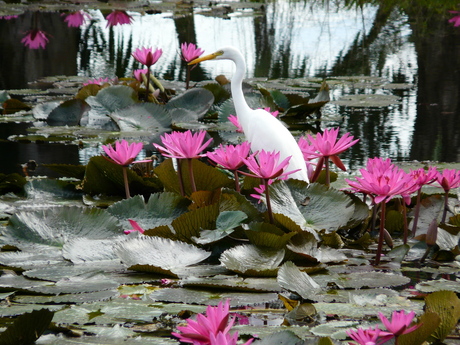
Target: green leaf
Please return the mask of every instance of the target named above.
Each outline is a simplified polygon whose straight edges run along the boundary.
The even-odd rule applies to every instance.
[[[272,196],[272,209],[274,213],[279,213],[284,214],[292,219],[304,229],[312,227],[318,231],[324,230],[328,233],[332,232],[346,225],[354,213],[354,205],[352,200],[344,193],[333,188],[329,188],[323,185],[315,183],[307,185],[301,181],[295,180],[287,180],[286,182],[281,181],[270,186],[270,192]]]
[[[222,211],[217,218],[216,223],[216,228],[221,229],[233,229],[236,227],[240,226],[243,221],[247,218],[247,216],[244,212],[240,211]]]
[[[46,120],[47,124],[50,126],[74,126],[79,125],[84,113],[88,111],[90,108],[86,102],[79,99],[72,99],[64,102],[52,110]]]
[[[22,176],[16,173],[8,174],[8,175],[1,173],[0,174],[0,194],[5,194],[10,192],[15,193],[20,193],[23,189],[23,188],[26,183],[26,179]]]
[[[193,243],[192,237],[199,237],[200,229],[215,229],[216,225],[216,219],[219,213],[218,203],[213,205],[205,206],[189,212],[183,214],[177,218],[171,223],[175,231],[177,238],[182,241],[189,243]]]
[[[142,103],[140,104],[134,104],[128,107],[114,111],[109,115],[117,124],[121,131],[141,131],[139,130],[147,131],[151,134],[156,133],[162,133],[170,130],[171,122],[171,114],[165,107],[158,104],[150,103]]]
[[[48,327],[55,313],[47,309],[41,309],[26,313],[17,318],[12,325],[7,328],[4,332],[0,334],[0,345],[28,345],[34,343],[43,333]]]
[[[175,193],[169,192],[151,194],[146,205],[143,196],[137,195],[129,199],[122,200],[110,206],[107,210],[108,212],[119,219],[125,229],[131,228],[128,219],[133,219],[145,230],[150,229],[164,225],[168,225],[179,216],[187,212],[191,201]]]
[[[62,247],[68,240],[79,237],[83,237],[95,239],[103,239],[110,238],[122,232],[117,219],[104,210],[75,207],[56,207],[35,211],[19,211],[11,217],[7,229],[9,230],[4,234],[5,242],[20,248],[27,248],[31,246],[42,245],[58,247]]]
[[[78,179],[82,180],[84,178],[86,167],[85,165],[80,165],[60,164],[43,164],[41,165],[52,170],[53,171],[58,173],[65,177],[69,177]]]
[[[125,265],[131,269],[165,274],[175,277],[179,274],[185,274],[185,268],[198,263],[209,257],[211,253],[189,244],[182,242],[156,237],[139,237],[122,242],[116,246],[115,251]]]
[[[454,291],[438,291],[432,293],[425,298],[425,312],[434,312],[440,317],[440,325],[432,334],[428,341],[431,342],[437,340],[442,342],[454,329],[460,317],[460,300]]]
[[[251,223],[249,226],[249,230],[246,230],[245,233],[249,240],[251,244],[258,246],[265,247],[273,249],[280,249],[284,248],[286,244],[297,232],[286,233],[276,226],[272,224],[266,223]]]
[[[87,98],[87,102],[92,106],[95,104],[99,105],[106,109],[107,114],[111,113],[117,110],[125,108],[135,104],[138,100],[137,95],[134,89],[128,86],[122,85],[114,85],[102,89],[98,92],[96,96],[91,96]]]
[[[121,166],[111,162],[101,156],[95,156],[90,158],[86,168],[85,177],[82,186],[84,192],[93,195],[101,194],[112,195],[125,195],[125,190],[123,176],[123,169]],[[161,189],[161,185],[158,180],[154,179],[142,178],[130,169],[127,169],[127,173],[131,195],[140,194],[148,195],[158,191]]]
[[[321,287],[306,273],[301,271],[295,264],[289,261],[284,263],[280,268],[277,276],[277,280],[280,286],[289,291],[296,293],[304,299],[311,300],[317,300],[316,295],[321,291]]]
[[[214,102],[214,97],[213,93],[208,90],[204,88],[193,88],[186,91],[180,95],[173,98],[165,105],[165,108],[171,111],[176,110],[174,113],[174,122],[180,122],[185,120],[180,114],[182,110],[187,110],[191,116],[187,116],[187,121],[191,122],[195,120],[195,121],[203,117],[207,112]]]
[[[285,251],[282,248],[281,250],[265,249],[260,248],[253,245],[242,245],[229,249],[222,253],[220,260],[225,267],[230,270],[246,276],[276,276],[279,265],[283,259]]]
[[[437,313],[433,312],[426,312],[419,318],[417,323],[421,326],[409,333],[400,335],[398,338],[398,345],[420,345],[424,344],[431,334],[440,326],[441,320]]]
[[[213,191],[219,188],[232,186],[235,183],[222,172],[215,168],[203,163],[196,159],[192,159],[192,167],[197,191]],[[156,167],[154,171],[158,176],[167,191],[173,191],[180,194],[179,182],[177,173],[173,166],[172,159],[167,159],[157,167]],[[186,195],[191,195],[191,190],[190,177],[188,167],[188,161],[183,159],[177,161],[181,167],[184,186]]]

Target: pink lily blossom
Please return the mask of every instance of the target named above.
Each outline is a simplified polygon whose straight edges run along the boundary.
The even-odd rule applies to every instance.
[[[198,48],[195,44],[191,43],[182,43],[181,46],[181,53],[182,59],[188,63],[189,62],[197,58],[203,54],[204,52],[205,51],[200,48]]]
[[[5,20],[17,19],[20,16],[18,15],[8,15],[6,16],[0,16],[0,19]]]
[[[273,151],[267,152],[264,150],[259,151],[251,155],[246,159],[242,159],[246,165],[253,174],[254,175],[244,173],[249,176],[256,177],[267,180],[278,178],[285,179],[288,175],[293,173],[299,170],[285,172],[285,170],[289,164],[290,156],[285,159],[281,162],[279,162],[280,157],[280,153]]]
[[[247,158],[250,150],[250,143],[246,141],[242,143],[237,145],[226,145],[224,146],[220,145],[220,147],[216,149],[212,152],[209,152],[205,155],[210,159],[224,168],[229,170],[234,171],[240,168],[245,164],[243,159]]]
[[[388,331],[395,337],[412,332],[416,329],[422,325],[420,323],[410,327],[411,324],[415,316],[415,312],[411,311],[407,315],[404,310],[399,311],[393,311],[392,316],[390,321],[379,311],[379,317],[382,322]]]
[[[456,27],[460,26],[460,12],[458,11],[448,11],[451,13],[456,15],[450,19],[449,20],[448,22],[454,24],[454,27]]]
[[[104,78],[100,77],[102,78],[93,79],[86,81],[88,82],[83,83],[83,86],[90,85],[90,84],[103,85],[103,84],[112,82],[112,80],[108,78]]]
[[[154,143],[154,145],[162,155],[172,158],[185,159],[198,158],[207,155],[200,153],[212,142],[212,138],[203,143],[205,137],[207,132],[203,130],[197,133],[191,134],[193,133],[189,130],[185,132],[179,132],[175,131],[170,134],[167,133],[163,136],[161,138],[163,146]]]
[[[131,24],[133,19],[133,17],[129,15],[126,11],[120,10],[114,10],[106,17],[107,23],[106,27],[120,25],[127,24]]]
[[[148,69],[137,69],[133,71],[134,76],[136,80],[138,80],[141,84],[143,81],[142,74],[147,75],[148,71]]]
[[[445,192],[449,192],[451,189],[458,188],[460,185],[460,170],[450,169],[444,169],[442,172],[438,173],[437,180],[438,184],[443,188]]]
[[[346,182],[356,191],[371,195],[375,204],[382,202],[389,202],[394,196],[401,195],[403,196],[407,204],[410,203],[410,194],[412,190],[414,182],[413,178],[402,170],[395,166],[388,164],[388,160],[384,160],[380,158],[369,159],[366,169],[360,169],[362,177],[356,177],[356,181],[345,179]]]
[[[162,49],[156,49],[154,52],[153,48],[142,47],[135,50],[135,51],[132,55],[135,59],[148,68],[155,64],[161,56],[163,52],[162,53]]]
[[[220,332],[216,335],[215,335],[211,333],[210,336],[210,345],[237,345],[238,337],[238,332],[236,332],[232,335],[227,333]],[[248,341],[241,345],[248,345],[252,343],[254,339],[249,339]]]
[[[393,337],[390,333],[390,339],[387,332],[383,332],[377,327],[374,329],[371,328],[367,329],[358,328],[357,330],[347,330],[346,332],[348,336],[349,336],[360,345],[379,345],[383,344]],[[382,333],[385,333],[384,337],[380,337]],[[349,345],[356,345],[353,343],[349,343]]]
[[[127,166],[133,162],[138,154],[142,150],[143,144],[141,143],[135,143],[129,144],[126,140],[122,140],[115,143],[115,148],[111,145],[103,145],[102,147],[105,152],[110,159],[108,159],[119,165],[123,166]]]
[[[91,16],[87,13],[81,10],[67,14],[62,14],[62,16],[65,16],[64,22],[66,22],[68,27],[79,27],[83,25],[86,21],[87,19],[90,20]]]
[[[133,228],[133,229],[128,230],[124,230],[124,234],[129,234],[136,231],[142,234],[146,231],[135,221],[131,219],[128,219],[128,220]]]
[[[22,38],[21,43],[23,43],[25,47],[29,48],[30,49],[37,49],[42,48],[43,50],[46,46],[49,40],[47,37],[49,35],[44,31],[42,31],[37,29],[33,29],[33,30],[28,31],[26,35]]]
[[[211,333],[215,337],[220,333],[227,334],[233,325],[235,319],[229,320],[229,299],[225,303],[219,302],[217,307],[208,306],[206,310],[206,316],[202,314],[197,314],[196,321],[191,319],[187,319],[187,326],[178,326],[177,328],[181,333],[172,332],[172,334],[182,342],[203,345],[211,344]]]

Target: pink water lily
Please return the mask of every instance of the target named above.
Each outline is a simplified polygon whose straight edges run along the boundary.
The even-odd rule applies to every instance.
[[[339,128],[335,128],[331,129],[325,129],[323,133],[319,133],[314,137],[307,133],[307,137],[310,142],[312,147],[318,152],[316,154],[319,159],[317,165],[312,181],[316,181],[324,165],[326,171],[326,184],[329,185],[330,178],[329,175],[329,159],[338,167],[345,172],[346,169],[343,163],[338,156],[338,155],[357,143],[360,139],[355,139],[350,133],[346,133],[338,139]]]
[[[155,50],[153,50],[153,48],[142,47],[135,50],[132,54],[133,57],[142,64],[146,66],[148,68],[155,64],[161,56],[163,52],[161,48],[159,48]]]
[[[204,52],[205,51],[200,48],[198,48],[195,44],[191,43],[182,43],[181,46],[181,53],[182,59],[188,63],[189,62],[197,58],[203,54]]]
[[[143,148],[143,143],[133,143],[129,144],[126,140],[122,140],[115,143],[115,148],[111,145],[103,145],[102,147],[104,151],[110,159],[115,163],[122,166],[127,166],[132,163]]]
[[[382,322],[387,330],[396,337],[401,336],[399,335],[410,333],[422,325],[418,324],[410,326],[415,316],[415,312],[412,311],[406,314],[407,313],[403,310],[400,311],[393,311],[391,321],[386,318],[380,311],[379,313],[379,317]]]
[[[347,330],[346,332],[348,336],[349,336],[360,345],[379,345],[383,344],[393,337],[391,334],[389,338],[387,333],[382,331],[377,327],[374,329],[371,327],[367,329],[358,328],[357,330]],[[348,345],[354,345],[356,344],[350,343]],[[382,338],[381,335],[385,335]]]
[[[412,193],[415,182],[411,175],[393,165],[390,161],[379,158],[369,159],[366,169],[360,169],[362,177],[355,177],[356,181],[344,179],[354,190],[372,196],[374,204],[380,204],[380,227],[379,238],[375,262],[376,266],[379,264],[382,251],[383,241],[385,234],[385,207],[386,203],[396,196],[402,196],[407,205],[410,203],[410,193]],[[407,236],[405,231],[405,240]]]
[[[449,20],[448,22],[451,23],[453,23],[454,27],[456,27],[460,26],[460,12],[458,11],[448,11],[451,13],[456,15],[450,19]]]
[[[103,156],[110,161],[114,163],[122,166],[123,175],[126,195],[126,198],[130,198],[129,183],[127,173],[127,168],[129,164],[133,163],[135,159],[143,147],[143,143],[135,143],[129,144],[126,140],[116,141],[114,148],[112,145],[103,145],[102,147],[104,151],[108,157]],[[150,160],[144,160],[138,162],[150,162]]]
[[[87,13],[81,10],[67,14],[63,14],[61,15],[65,16],[64,22],[66,22],[68,27],[79,27],[83,25],[86,21],[91,19],[91,16]]]
[[[49,40],[47,36],[49,35],[44,31],[36,29],[32,30],[28,31],[26,35],[22,38],[21,43],[23,43],[25,47],[29,48],[30,49],[37,49],[42,48],[43,50],[46,46]]]
[[[439,185],[444,191],[444,208],[441,223],[444,223],[446,219],[448,208],[448,202],[449,194],[450,190],[460,187],[460,170],[450,169],[444,169],[443,171],[438,173],[436,181]]]
[[[242,143],[237,145],[221,145],[212,152],[207,152],[207,157],[224,168],[232,171],[236,170],[240,168],[245,164],[243,159],[247,158],[250,151],[250,143],[246,141]]]
[[[148,69],[137,69],[133,71],[133,74],[136,80],[138,80],[141,84],[143,81],[142,75],[147,75],[148,71]]]
[[[193,133],[189,130],[185,132],[179,132],[175,131],[170,134],[167,133],[161,137],[163,146],[158,144],[154,144],[161,154],[167,157],[181,159],[198,158],[206,155],[201,152],[212,142],[212,138],[203,143],[205,137],[207,133],[206,131],[202,131],[195,133]]]
[[[212,152],[207,152],[207,157],[215,163],[223,167],[224,168],[233,172],[235,181],[235,188],[238,192],[240,190],[238,170],[240,168],[245,164],[243,160],[248,157],[250,150],[250,143],[246,141],[242,143],[237,145],[221,145],[216,149]]]
[[[127,24],[131,24],[133,19],[133,17],[129,15],[126,11],[120,10],[114,10],[106,17],[107,23],[106,27],[120,25]]]
[[[235,319],[229,320],[229,299],[225,303],[219,302],[218,307],[208,306],[206,310],[206,315],[201,314],[197,314],[196,320],[187,319],[187,326],[178,326],[177,328],[181,333],[174,332],[171,334],[178,338],[181,342],[204,345],[211,344],[211,333],[215,337],[220,333],[227,334],[233,325]]]
[[[88,80],[87,82],[83,83],[83,87],[84,86],[92,84],[98,85],[102,85],[106,83],[111,83],[112,81],[112,80],[108,78],[104,78],[100,77],[102,78],[92,79]]]
[[[170,134],[167,133],[163,136],[161,138],[163,146],[157,144],[153,144],[163,156],[178,159],[186,159],[188,163],[190,180],[192,192],[196,192],[196,188],[192,165],[192,160],[207,155],[201,152],[210,144],[213,139],[211,138],[204,143],[203,142],[207,132],[204,130],[194,134],[189,130],[185,132],[173,132]],[[184,196],[185,192],[182,176],[181,167],[179,162],[179,167],[177,170],[181,195]]]
[[[133,232],[138,232],[142,234],[146,231],[135,221],[131,219],[128,219],[128,220],[133,228],[133,229],[128,230],[124,230],[124,234],[129,234]]]
[[[280,152],[271,151],[267,152],[264,150],[259,151],[251,155],[246,159],[242,159],[246,165],[253,174],[254,175],[248,174],[247,175],[264,179],[287,178],[288,175],[293,173],[299,170],[285,172],[285,170],[289,164],[290,156],[283,160],[284,161],[279,162],[280,156]]]

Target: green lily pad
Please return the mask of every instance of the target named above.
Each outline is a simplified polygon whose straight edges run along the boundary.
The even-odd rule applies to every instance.
[[[236,247],[229,249],[222,253],[220,260],[225,267],[230,270],[246,276],[256,275],[257,276],[276,276],[279,265],[284,258],[285,250],[262,249],[252,245],[241,245]]]
[[[24,249],[39,246],[49,246],[61,248],[67,241],[76,238],[106,239],[121,233],[122,231],[116,218],[112,216],[104,210],[96,209],[88,209],[77,207],[55,207],[42,210],[26,212],[27,211],[20,211],[11,217],[8,226],[8,230],[4,235],[4,241],[8,243]]]
[[[317,293],[321,291],[321,287],[306,273],[301,271],[294,263],[290,262],[285,262],[280,268],[278,272],[277,280],[281,287],[289,291],[296,293],[305,299],[312,300],[316,300]]]
[[[167,274],[177,278],[176,272],[180,272],[184,268],[198,263],[209,257],[211,253],[198,248],[192,245],[183,242],[175,241],[158,237],[148,237],[144,236],[138,238],[130,239],[120,243],[116,247],[115,251],[125,265],[131,269],[141,270],[142,271],[146,270],[151,272]]]
[[[77,99],[73,99],[64,102],[53,109],[51,111],[46,119],[47,124],[50,126],[74,126],[79,125],[84,113],[88,111],[90,108],[87,103],[81,100]]]
[[[188,211],[188,207],[190,204],[190,200],[171,192],[164,192],[162,193],[156,193],[151,195],[147,203],[145,203],[143,196],[137,195],[129,199],[125,199],[110,206],[107,210],[108,212],[119,219],[124,229],[131,229],[128,219],[133,219],[145,230],[164,225],[169,225],[178,217]]]
[[[134,104],[128,107],[114,111],[115,112],[110,113],[110,117],[116,122],[121,131],[147,131],[152,134],[155,133],[163,133],[170,130],[171,122],[171,115],[164,106],[152,103],[143,103],[139,104]]]
[[[193,88],[186,91],[180,95],[173,98],[165,105],[165,108],[171,111],[176,110],[179,110],[174,112],[174,117],[173,115],[174,122],[184,121],[183,116],[177,115],[182,110],[187,110],[190,115],[186,117],[188,121],[198,120],[204,116],[214,102],[214,95],[209,90],[202,88]]]

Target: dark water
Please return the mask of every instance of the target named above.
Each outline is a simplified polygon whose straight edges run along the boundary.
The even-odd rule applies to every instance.
[[[343,133],[348,131],[362,140],[342,157],[352,169],[363,165],[368,157],[381,156],[400,161],[408,160],[458,162],[460,151],[459,101],[460,73],[460,30],[448,22],[453,4],[425,4],[401,2],[401,6],[389,5],[387,1],[348,7],[340,2],[322,2],[305,0],[300,2],[279,1],[256,7],[256,16],[237,10],[229,16],[195,14],[190,10],[179,15],[167,12],[129,12],[134,18],[134,24],[106,28],[104,18],[109,12],[91,11],[93,20],[80,28],[68,28],[58,11],[24,12],[13,20],[0,19],[0,91],[33,87],[29,83],[43,77],[57,75],[76,75],[92,77],[127,77],[136,66],[130,54],[136,48],[142,46],[163,47],[162,64],[154,67],[154,74],[163,79],[185,80],[185,69],[177,53],[181,42],[196,42],[208,52],[228,44],[239,46],[248,60],[248,77],[293,78],[348,76],[366,76],[381,77],[392,83],[412,84],[414,86],[384,91],[401,98],[401,103],[381,108],[352,108],[330,104],[325,112],[340,118],[323,123],[322,127],[340,126]],[[77,146],[58,144],[13,143],[5,140],[11,134],[25,133],[26,125],[0,123],[2,162],[0,172],[21,171],[21,164],[33,158],[40,163],[83,163],[88,154],[82,153]],[[26,32],[35,26],[50,33],[47,49],[31,50],[24,48],[20,41]],[[212,79],[219,74],[231,75],[233,66],[224,64],[201,65],[193,71],[192,78],[198,80]],[[357,85],[353,87],[332,86],[331,94],[334,100],[346,94],[380,93],[380,89]]]

